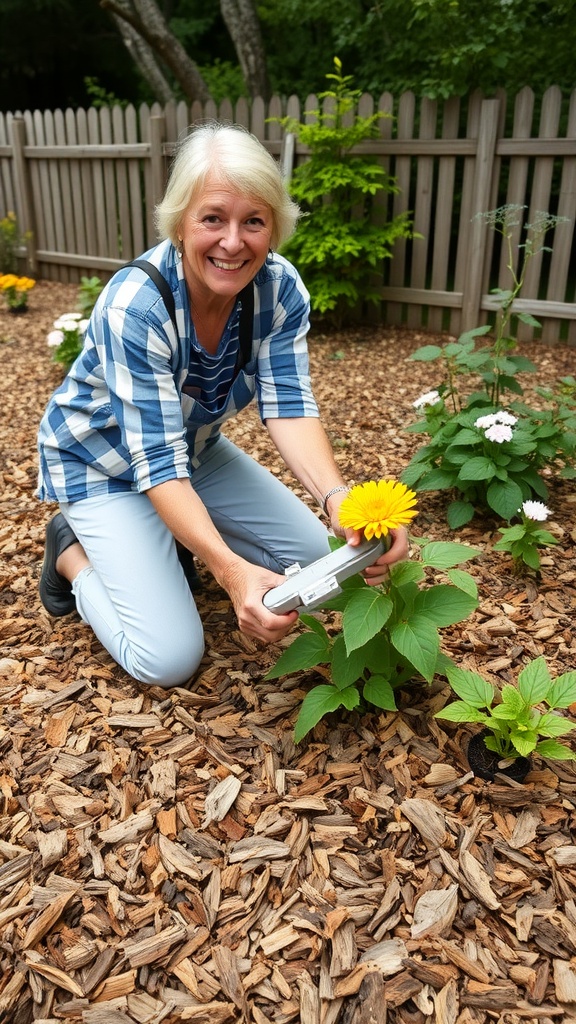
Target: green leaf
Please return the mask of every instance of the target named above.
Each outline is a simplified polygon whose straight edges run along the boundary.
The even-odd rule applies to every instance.
[[[339,706],[344,706],[353,711],[361,699],[358,690],[354,687],[350,687],[346,690],[340,691],[330,684],[322,684],[313,688],[304,699],[295,725],[294,736],[296,744],[316,725],[325,714],[335,711]]]
[[[477,708],[490,707],[494,699],[494,687],[486,681],[478,674],[470,670],[463,669],[458,666],[452,666],[447,673],[450,684],[458,696],[463,700]]]
[[[576,702],[576,671],[572,670],[561,675],[553,682],[546,698],[547,703],[553,708],[567,708]]]
[[[493,460],[483,456],[479,456],[468,459],[461,468],[458,476],[460,480],[469,481],[491,480],[494,476],[495,472],[495,466]]]
[[[539,657],[523,668],[518,677],[518,685],[519,691],[524,701],[528,704],[533,706],[542,702],[546,698],[551,686],[551,678],[544,657]]]
[[[519,732],[512,730],[510,736],[510,741],[521,756],[528,757],[534,750],[537,744],[537,735],[534,731]]]
[[[486,714],[482,713],[478,708],[463,701],[459,700],[451,703],[441,710],[437,712],[434,717],[454,722],[485,722],[487,718]]]
[[[438,628],[446,627],[467,618],[477,606],[477,599],[448,584],[440,584],[419,592],[414,602],[414,612],[421,613]]]
[[[343,690],[362,677],[366,662],[365,655],[362,647],[347,654],[343,634],[338,634],[335,639],[332,647],[331,662],[331,680],[339,690]]]
[[[522,504],[523,498],[523,494],[521,489],[514,481],[508,480],[507,482],[493,481],[488,488],[486,496],[489,507],[493,509],[500,517],[508,521],[514,516]]]
[[[567,734],[576,728],[576,722],[572,721],[554,713],[550,713],[543,715],[538,723],[538,733],[547,737],[555,737]]]
[[[376,588],[366,586],[351,596],[343,615],[342,628],[348,655],[357,648],[361,647],[380,631],[392,613],[393,607],[391,599]]]
[[[430,542],[422,547],[421,554],[421,561],[424,566],[443,570],[457,566],[480,555],[481,550],[466,545],[453,542]]]
[[[432,361],[438,358],[442,355],[442,350],[439,346],[431,345],[427,345],[416,350],[409,358],[415,361]]]
[[[541,326],[540,322],[530,314],[525,312],[519,312],[515,314],[520,321],[528,326],[537,327],[537,328]]]
[[[425,616],[414,614],[408,622],[402,622],[393,627],[390,634],[391,642],[398,652],[405,657],[429,683],[433,679],[437,655],[439,650],[439,637],[436,629]]]
[[[576,754],[567,746],[552,739],[548,739],[538,743],[535,748],[535,752],[541,757],[553,760],[576,760]]]
[[[475,510],[472,503],[459,500],[450,503],[447,509],[447,520],[450,527],[455,530],[467,524],[473,518]]]
[[[422,476],[418,482],[417,490],[421,491],[442,490],[454,486],[454,473],[437,468]]]
[[[394,692],[388,680],[380,675],[373,675],[364,686],[363,691],[363,695],[364,699],[379,708],[393,711],[397,709]]]
[[[439,651],[437,656],[434,675],[439,675],[447,678],[449,668],[453,667],[454,663],[452,659],[441,651]]]
[[[453,585],[477,600],[478,594],[478,588],[475,580],[468,572],[458,569],[449,569],[447,574]]]
[[[303,613],[299,616],[301,624],[305,625],[310,630],[314,632],[324,640],[327,646],[329,646],[330,640],[327,632],[323,624],[314,616]]]
[[[520,716],[532,703],[525,700],[521,692],[514,686],[510,684],[506,684],[502,689],[501,695],[503,704],[514,712],[515,715]],[[499,708],[496,707],[493,713]]]
[[[330,661],[330,652],[329,645],[324,638],[319,636],[315,633],[305,633],[296,637],[290,646],[283,651],[275,665],[266,674],[265,679],[273,679],[321,664]]]
[[[390,567],[390,580],[394,587],[403,587],[410,583],[418,583],[425,578],[425,573],[423,567],[419,562],[406,560],[406,561],[396,563]]]

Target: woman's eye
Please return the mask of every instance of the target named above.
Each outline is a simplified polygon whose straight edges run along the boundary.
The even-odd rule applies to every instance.
[[[214,224],[219,222],[219,218],[217,215],[213,214],[211,215],[207,215],[203,218],[205,223]]]
[[[251,226],[255,226],[260,227],[264,226],[264,222],[262,218],[258,217],[254,217],[247,220],[247,224]]]

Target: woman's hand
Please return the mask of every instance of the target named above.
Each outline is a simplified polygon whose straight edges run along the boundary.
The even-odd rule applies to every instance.
[[[268,610],[263,603],[264,595],[271,589],[283,582],[285,577],[238,559],[225,575],[224,584],[232,602],[240,629],[243,633],[269,643],[278,641],[289,632],[298,618],[298,613],[294,611],[279,615]]]
[[[377,585],[383,583],[389,571],[389,566],[408,557],[409,551],[408,535],[404,526],[390,531],[389,535],[391,542],[389,549],[372,565],[367,567],[363,572],[366,583],[370,585]],[[359,543],[363,535],[358,531],[348,531],[360,539],[355,541],[347,536],[347,542],[354,546]]]

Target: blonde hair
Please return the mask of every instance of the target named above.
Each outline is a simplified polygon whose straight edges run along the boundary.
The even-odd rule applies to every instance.
[[[209,122],[193,129],[178,145],[165,194],[155,210],[155,221],[160,239],[168,238],[177,246],[179,228],[184,214],[190,203],[202,190],[210,174],[216,172],[220,179],[242,195],[252,197],[265,204],[271,209],[273,221],[271,248],[279,248],[294,232],[300,211],[286,189],[278,164],[256,137],[240,125],[228,125],[217,122]]]

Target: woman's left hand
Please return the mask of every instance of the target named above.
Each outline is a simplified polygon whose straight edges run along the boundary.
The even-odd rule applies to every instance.
[[[405,560],[409,554],[408,534],[404,526],[390,531],[390,547],[374,564],[366,568],[363,573],[366,583],[370,585],[377,585],[383,583],[389,571],[389,566],[399,561]],[[355,530],[356,535],[362,539],[363,535]],[[352,538],[346,538],[349,543],[353,544]]]

